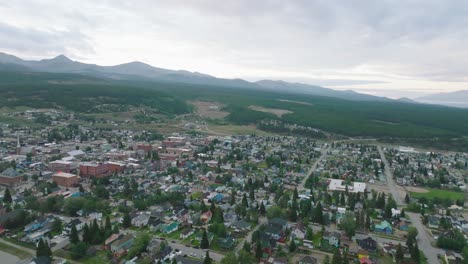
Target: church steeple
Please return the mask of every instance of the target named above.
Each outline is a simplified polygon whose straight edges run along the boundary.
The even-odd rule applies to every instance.
[[[17,137],[17,141],[16,154],[19,155],[20,155],[21,151],[20,137],[18,132]]]

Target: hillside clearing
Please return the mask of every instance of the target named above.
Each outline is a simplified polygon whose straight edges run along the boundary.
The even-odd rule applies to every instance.
[[[281,117],[286,114],[290,114],[294,112],[288,110],[282,109],[271,108],[267,108],[259,106],[252,105],[248,107],[250,108],[249,109],[256,111],[262,112],[269,113],[276,115],[277,117]]]

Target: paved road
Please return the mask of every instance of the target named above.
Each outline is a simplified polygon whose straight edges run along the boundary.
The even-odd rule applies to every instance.
[[[184,254],[189,255],[187,256],[192,256],[192,254],[195,254],[197,258],[204,259],[207,250],[205,249],[199,249],[191,247],[181,244],[177,242],[170,242],[173,240],[166,240],[166,241],[173,249],[177,249],[181,251],[183,255]],[[211,259],[218,263],[225,257],[222,254],[209,250],[209,254]]]
[[[437,254],[443,255],[444,253],[443,249],[434,248],[431,244],[434,240],[427,232],[424,226],[421,221],[420,215],[415,213],[406,213],[409,217],[412,223],[418,231],[418,243],[419,249],[423,251],[427,259],[427,264],[437,264],[442,263],[437,259]]]
[[[329,150],[330,145],[327,143],[326,147],[321,150],[321,155],[315,162],[311,167],[306,175],[297,188],[298,190],[298,192],[303,191],[305,190],[304,186],[306,182],[310,175],[314,173],[316,171],[317,167],[324,158],[326,158],[328,149]]]
[[[381,159],[385,166],[384,171],[386,178],[387,185],[394,199],[398,206],[403,206],[401,194],[405,192],[400,192],[396,189],[399,187],[397,187],[393,178],[393,174],[391,170],[390,166],[381,147],[382,146],[377,146],[379,152],[381,157]]]
[[[36,253],[35,250],[15,244],[0,238],[0,241],[3,243],[19,249],[28,253],[30,253],[30,254],[35,256]]]
[[[259,222],[255,228],[250,231],[249,232],[246,237],[242,240],[236,248],[235,251],[236,254],[240,253],[239,252],[243,247],[245,243],[245,241],[251,241],[252,237],[252,234],[259,229],[262,225],[267,223],[267,218],[263,217],[261,218],[259,218]]]
[[[437,257],[437,254],[443,254],[443,251],[441,249],[435,248],[431,245],[433,238],[427,233],[425,228],[421,221],[419,214],[412,213],[408,212],[407,214],[411,221],[418,231],[418,243],[419,249],[423,251],[427,259],[427,264],[439,264],[440,262]],[[384,162],[385,166],[384,172],[386,176],[387,180],[387,184],[390,191],[398,206],[402,206],[402,193],[404,196],[405,191],[398,191],[398,186],[396,186],[389,164],[386,159],[382,149],[379,145],[378,150],[380,154],[382,162]]]
[[[16,256],[6,252],[0,251],[0,257],[1,263],[6,264],[14,264],[19,262],[21,260]]]

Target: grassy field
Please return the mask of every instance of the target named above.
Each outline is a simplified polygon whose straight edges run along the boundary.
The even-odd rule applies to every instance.
[[[229,135],[245,135],[254,134],[260,136],[265,136],[272,135],[274,134],[270,133],[264,131],[258,130],[255,126],[251,125],[211,125],[208,127],[211,132]]]
[[[2,251],[16,256],[21,259],[26,259],[30,257],[32,257],[33,256],[29,253],[20,249],[13,247],[4,243],[0,242],[0,251]]]
[[[437,198],[444,199],[448,199],[455,200],[464,199],[464,193],[460,192],[456,192],[447,190],[435,189],[427,188],[428,192],[411,192],[411,197],[419,199],[421,198],[432,199]]]

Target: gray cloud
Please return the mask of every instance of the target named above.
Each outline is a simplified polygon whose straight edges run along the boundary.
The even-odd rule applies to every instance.
[[[294,1],[272,0],[254,1],[178,0],[140,1],[118,0],[110,1],[73,0],[64,2],[24,0],[20,3],[12,2],[0,4],[0,12],[3,18],[0,22],[0,49],[11,51],[30,56],[42,56],[54,53],[65,53],[74,58],[84,58],[91,62],[117,63],[135,59],[163,67],[195,70],[225,77],[250,76],[316,80],[332,79],[345,84],[374,84],[391,83],[392,79],[403,80],[418,79],[429,82],[468,82],[468,5],[467,1],[446,0],[366,1],[352,1],[300,0]],[[328,76],[316,72],[324,70]]]

